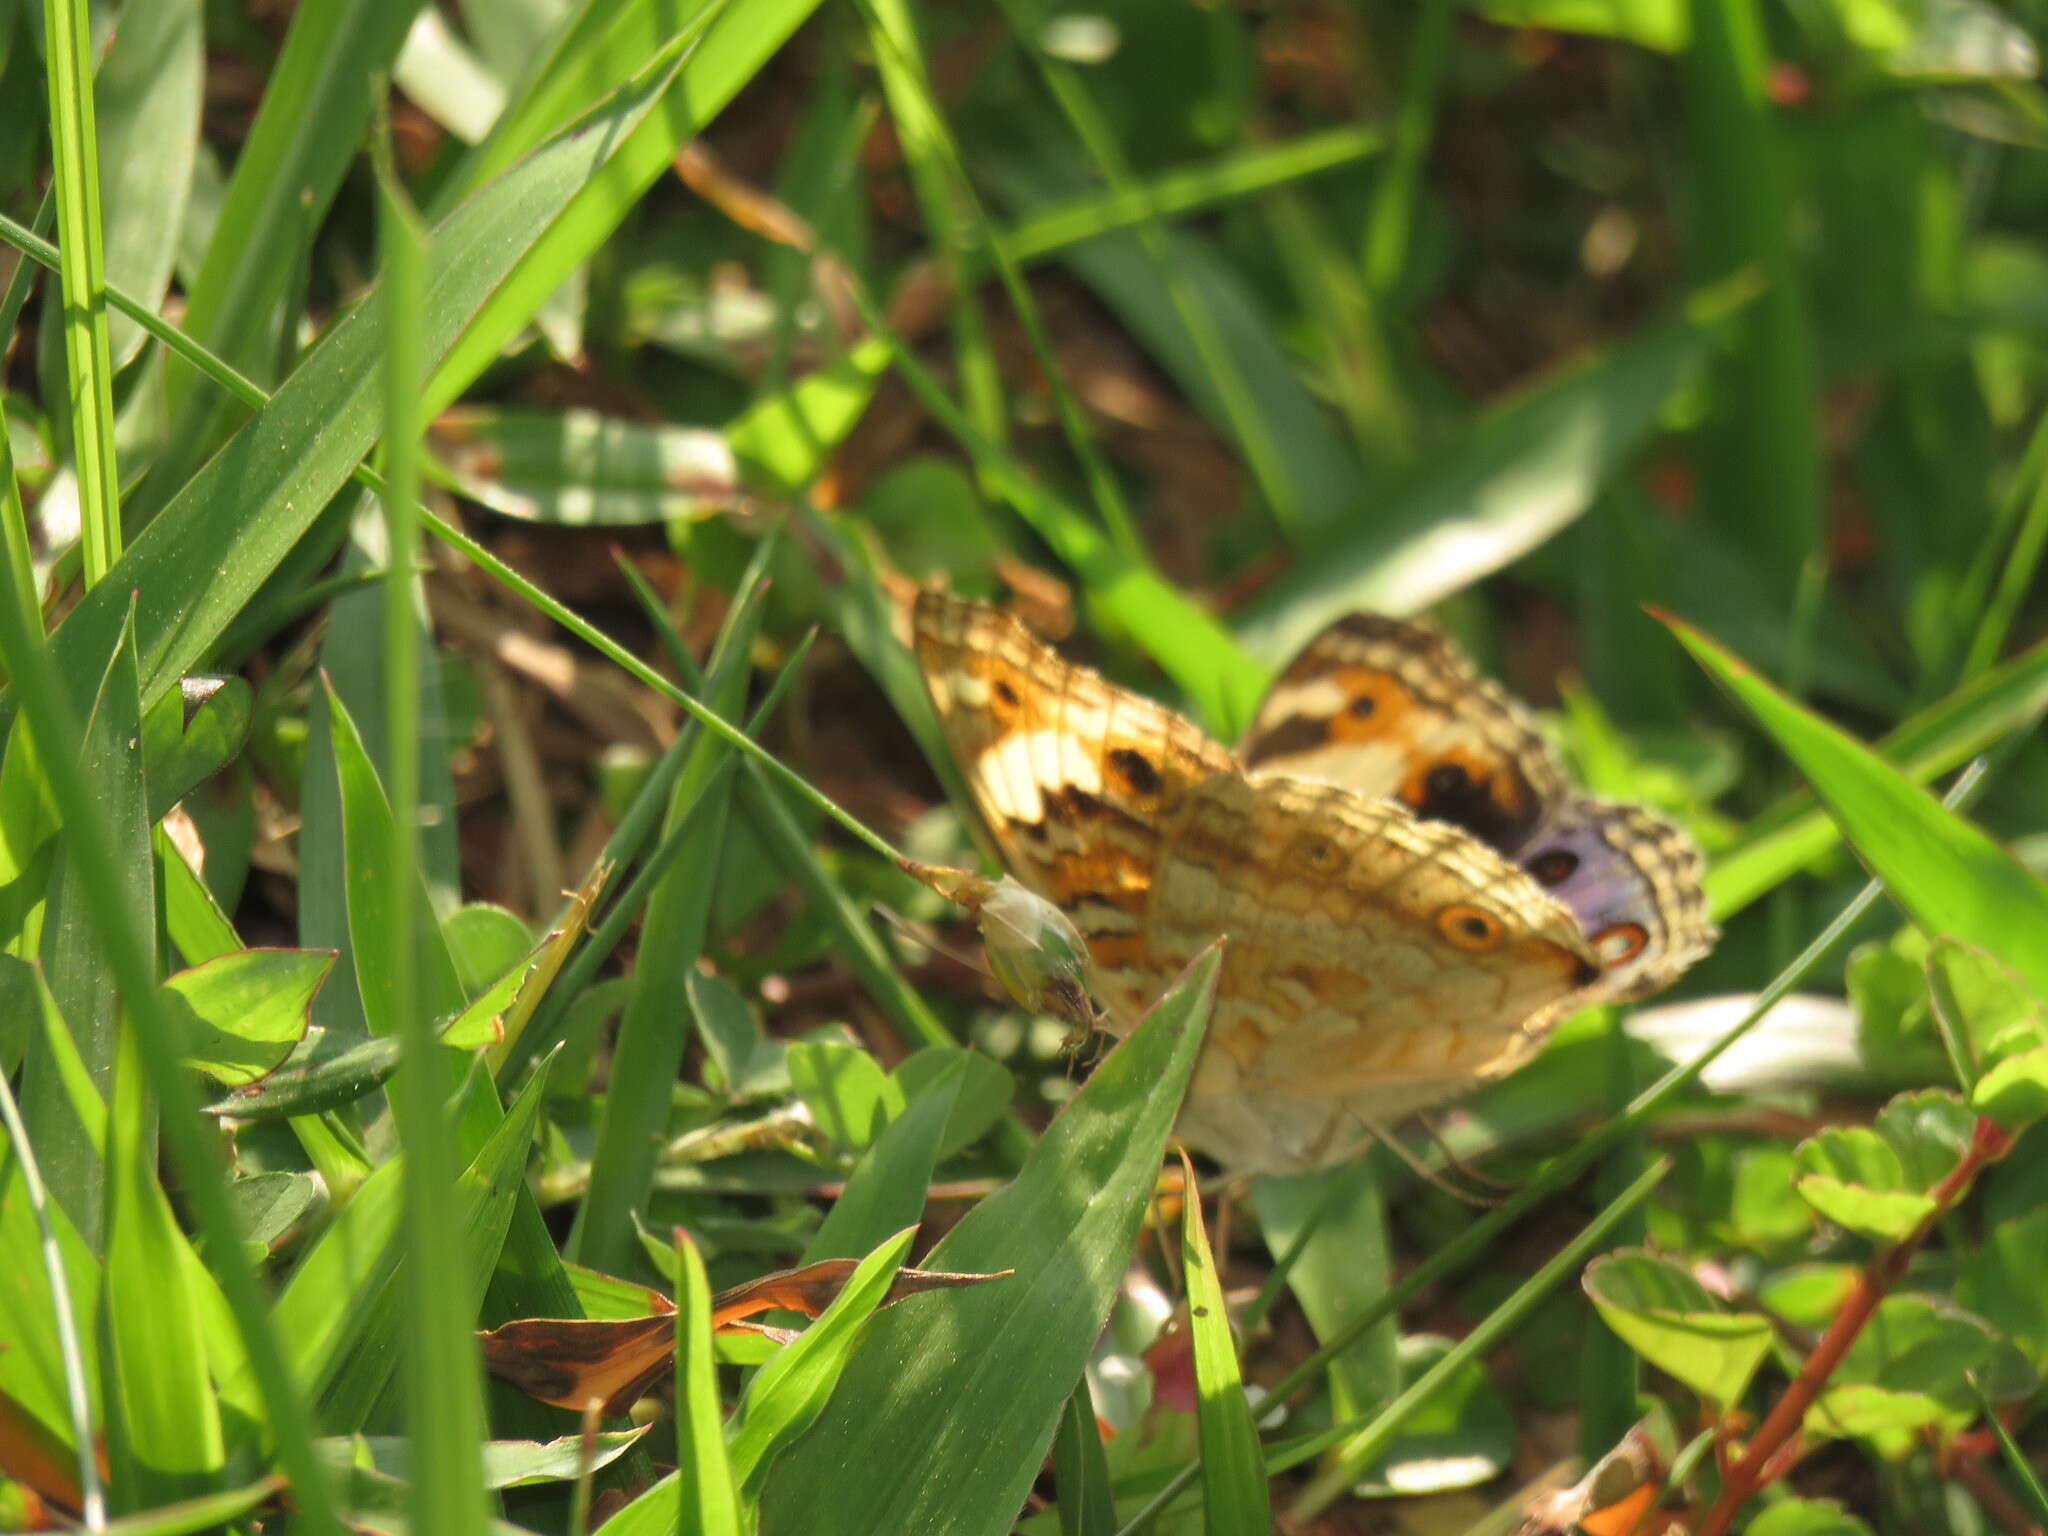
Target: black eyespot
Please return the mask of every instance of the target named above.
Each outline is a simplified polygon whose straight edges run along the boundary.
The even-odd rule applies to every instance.
[[[1580,863],[1580,857],[1568,849],[1553,848],[1539,854],[1528,863],[1528,870],[1541,886],[1552,887],[1562,883],[1578,870]]]
[[[1351,700],[1347,707],[1349,713],[1354,717],[1362,719],[1370,716],[1376,711],[1377,700],[1369,694],[1361,694]]]
[[[1015,690],[1007,681],[997,680],[994,685],[994,692],[998,700],[1005,706],[1014,708],[1019,703],[1019,697]]]
[[[1136,793],[1142,796],[1156,796],[1163,788],[1160,776],[1151,761],[1138,751],[1128,748],[1115,748],[1108,752],[1107,759],[1110,765]]]
[[[1462,765],[1448,763],[1437,765],[1429,770],[1424,781],[1426,795],[1432,801],[1451,797],[1462,793],[1468,786],[1470,776]]]

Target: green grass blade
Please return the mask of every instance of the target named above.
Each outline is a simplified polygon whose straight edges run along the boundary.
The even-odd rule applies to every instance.
[[[0,388],[0,556],[4,556],[9,590],[7,597],[19,606],[28,629],[39,637],[43,632],[41,608],[34,585],[33,560],[25,514],[13,459],[10,435],[5,429],[7,392]],[[24,271],[28,270],[29,262],[20,263]]]
[[[1751,269],[1769,285],[1753,304],[1731,319],[1724,348],[1715,357],[1709,415],[1700,432],[1700,501],[1703,517],[1766,570],[1774,609],[1789,615],[1801,566],[1822,543],[1820,463],[1814,428],[1814,376],[1803,304],[1792,252],[1792,206],[1765,79],[1770,66],[1756,0],[1688,0],[1692,37],[1680,68],[1687,108],[1693,200],[1690,225],[1697,280],[1711,284]]]
[[[1037,208],[1012,226],[1004,238],[1011,258],[1023,264],[1042,260],[1082,241],[1154,218],[1164,219],[1197,212],[1350,164],[1383,148],[1383,135],[1371,126],[1346,124],[1303,134],[1279,143],[1245,146],[1210,163],[1177,168],[1111,190]]]
[[[928,1267],[971,1272],[1015,1269],[1007,1280],[912,1299],[879,1314],[817,1426],[783,1456],[761,1503],[763,1536],[944,1529],[960,1536],[1006,1532],[1037,1472],[1115,1293],[1153,1189],[1167,1134],[1205,1031],[1220,955],[1214,948],[1197,961],[1138,1028],[1107,1057],[1040,1139],[1014,1182],[975,1207],[929,1256]]]
[[[1659,1160],[1610,1202],[1562,1249],[1370,1421],[1368,1425],[1352,1434],[1346,1425],[1321,1434],[1277,1460],[1294,1465],[1349,1433],[1335,1462],[1317,1475],[1292,1503],[1288,1515],[1296,1521],[1310,1521],[1350,1486],[1392,1441],[1401,1424],[1462,1367],[1494,1347],[1525,1320],[1537,1302],[1574,1273],[1615,1226],[1647,1199],[1670,1170],[1669,1160]],[[1268,1471],[1283,1470],[1269,1462]]]
[[[216,354],[267,383],[279,375],[281,332],[299,306],[290,286],[304,270],[302,260],[371,124],[374,80],[389,73],[420,0],[336,0],[297,10],[226,191],[202,264],[188,294],[184,327]],[[224,406],[202,383],[174,367],[166,378],[175,426],[167,453],[151,475],[162,500],[176,493],[216,440]]]
[[[925,1088],[861,1154],[840,1195],[801,1255],[801,1265],[831,1258],[853,1258],[870,1252],[890,1234],[915,1225],[921,1216],[947,1124],[954,1107],[963,1075],[956,1063]]]
[[[861,1337],[862,1327],[883,1302],[916,1233],[914,1225],[891,1237],[864,1257],[825,1311],[794,1340],[766,1362],[750,1381],[730,1440],[732,1469],[747,1497],[756,1501],[778,1457],[817,1422]]]
[[[1115,1514],[1108,1463],[1086,1377],[1077,1385],[1062,1414],[1052,1452],[1057,1489],[1061,1536],[1114,1536]]]
[[[144,1068],[157,1095],[165,1140],[169,1143],[186,1200],[232,1312],[263,1400],[280,1462],[291,1480],[301,1516],[318,1536],[339,1536],[325,1482],[312,1448],[310,1426],[290,1376],[261,1291],[242,1251],[210,1132],[198,1112],[196,1095],[179,1058],[176,1023],[155,993],[154,933],[136,928],[116,882],[114,835],[85,777],[59,773],[50,780],[71,858],[85,874],[84,886],[103,937]],[[76,761],[81,741],[52,646],[32,638],[14,604],[0,602],[0,660],[5,660],[24,721],[56,762]]]
[[[369,450],[382,428],[380,368],[385,343],[383,305],[373,297],[337,325],[260,412],[177,494],[129,549],[108,592],[90,592],[60,627],[55,648],[77,708],[87,695],[134,591],[140,594],[137,629],[147,705],[184,673],[192,671]],[[597,114],[532,156],[457,211],[436,231],[426,301],[425,355],[436,358],[499,285],[526,245],[595,173],[661,95],[667,75],[656,69],[641,75]]]
[[[413,1261],[408,1267],[407,1441],[411,1472],[410,1516],[419,1530],[480,1536],[487,1524],[486,1502],[476,1474],[484,1431],[473,1303],[426,1259],[455,1227],[459,1205],[454,1179],[456,1160],[443,1110],[448,1066],[419,975],[423,953],[416,926],[431,919],[420,880],[419,773],[420,684],[414,592],[422,450],[419,400],[427,369],[421,348],[427,246],[423,229],[386,156],[379,153],[379,241],[389,318],[385,378],[385,470],[392,492],[382,503],[387,528],[383,647],[390,806],[385,845],[389,906],[381,934],[351,928],[358,955],[371,955],[382,967],[402,1058],[390,1094],[406,1159],[406,1230]]]
[[[161,301],[170,281],[199,142],[204,62],[202,0],[159,0],[122,15],[97,84],[99,167],[104,197],[107,278],[153,305]],[[139,352],[147,335],[134,321],[118,315],[110,318],[110,347],[115,366],[123,366]]]
[[[1875,744],[1875,750],[1915,784],[1925,783],[1954,769],[1997,742],[2032,731],[2048,709],[2048,642],[2043,642],[1984,673],[1977,674],[1950,695],[1916,714]],[[1753,818],[1739,843],[1717,853],[1704,879],[1712,911],[1717,921],[1734,914],[1840,841],[1840,829],[1824,810],[1811,807],[1811,793],[1802,791]]]
[[[70,408],[68,424],[77,479],[85,580],[89,587],[105,576],[121,553],[120,486],[115,453],[112,382],[93,79],[93,59],[87,0],[44,0],[44,32],[63,302],[61,315]]]
[[[1872,751],[1786,697],[1709,638],[1679,620],[1665,621],[1702,666],[1738,701],[1805,776],[1861,858],[1914,921],[1932,935],[1947,934],[1985,950],[2028,979],[2037,991],[2048,993],[2048,885],[2025,870],[1977,827],[1951,812]]]
[[[1240,638],[1251,652],[1277,665],[1332,619],[1356,607],[1407,614],[1429,605],[1528,551],[1587,510],[1605,480],[1622,466],[1655,428],[1662,405],[1709,353],[1716,324],[1736,296],[1700,295],[1686,312],[1536,386],[1485,415],[1456,443],[1421,465],[1379,502],[1374,517],[1354,522],[1302,556],[1291,573],[1272,584],[1252,607]]]
[[[141,932],[153,931],[155,920],[138,719],[136,663],[132,630],[125,627],[104,666],[77,768],[93,785],[118,849],[118,864],[102,873],[80,869],[78,847],[66,841],[51,881],[40,956],[53,1001],[77,1046],[78,1056],[103,1103],[114,1094],[116,1046],[123,1026],[119,990],[106,959],[107,936],[97,917],[94,888],[118,892],[124,919]],[[105,1241],[103,1154],[96,1138],[85,1138],[76,1118],[55,1109],[57,1097],[48,1090],[48,1058],[35,1048],[41,1041],[32,1035],[23,1078],[29,1121],[55,1194],[96,1252]]]
[[[728,1451],[715,1359],[710,1292],[702,1258],[686,1231],[676,1229],[677,1302],[675,1364],[677,1452],[677,1536],[740,1536],[743,1530],[735,1467]]]
[[[418,1015],[431,1020],[459,1011],[465,1000],[452,957],[428,907],[416,867],[393,857],[395,815],[353,720],[338,695],[328,687],[326,699],[341,793],[350,930],[357,983],[371,1034],[402,1037]],[[394,932],[403,932],[415,957],[409,1008],[388,968]]]
[[[622,83],[647,60],[716,9],[714,0],[580,0],[532,59],[487,134],[437,192],[429,211],[438,218]]]
[[[1428,0],[1414,9],[1402,94],[1384,165],[1375,183],[1363,241],[1361,267],[1366,285],[1374,295],[1384,300],[1396,292],[1407,265],[1424,164],[1432,135],[1438,97],[1446,69],[1457,8],[1450,0]]]
[[[619,1026],[610,1081],[592,1160],[590,1190],[579,1209],[565,1253],[577,1263],[624,1274],[636,1248],[633,1220],[651,1189],[656,1150],[667,1135],[672,1091],[686,1042],[675,1018],[686,978],[703,949],[726,827],[724,803],[732,780],[721,768],[730,748],[700,728],[690,733],[697,739],[670,798],[665,829],[675,833],[703,797],[707,805],[693,821],[688,843],[649,895],[631,996]],[[722,713],[731,713],[742,700],[751,670],[751,646],[761,621],[761,571],[758,565],[745,582],[720,636],[705,689]]]
[[[730,0],[720,7],[705,6],[659,58],[687,48],[687,56],[657,109],[634,128],[588,179],[588,185],[542,228],[525,231],[532,244],[435,372],[425,396],[429,416],[456,400],[576,267],[608,239],[657,178],[668,172],[679,145],[702,131],[816,7],[819,0]]]
[[[972,189],[955,172],[957,161],[933,94],[908,0],[863,0],[862,11],[899,146],[950,293],[946,309],[956,379],[967,417],[983,437],[1000,445],[1006,441],[1009,415],[977,288],[965,280],[966,265],[961,254],[970,237]]]
[[[129,1027],[123,1034],[108,1123],[108,1227],[103,1307],[111,1349],[109,1444],[114,1503],[125,1512],[211,1492],[225,1463],[225,1447],[216,1396],[209,1372],[188,1243],[157,1180],[154,1116]]]
[[[1195,1173],[1183,1154],[1184,1187],[1182,1255],[1196,1386],[1204,1500],[1204,1529],[1208,1536],[1268,1536],[1272,1520],[1266,1475],[1250,1404],[1245,1395],[1224,1289],[1209,1245]]]
[[[89,1391],[90,1372],[82,1342],[79,1311],[73,1304],[71,1274],[91,1264],[74,1231],[69,1234],[74,1262],[67,1262],[61,1214],[48,1198],[7,1072],[0,1071],[0,1108],[9,1147],[8,1167],[0,1172],[0,1211],[15,1214],[0,1217],[0,1250],[10,1255],[9,1266],[23,1261],[33,1245],[41,1265],[41,1282],[8,1274],[0,1290],[0,1350],[17,1356],[25,1344],[54,1336],[54,1353],[78,1468],[80,1512],[89,1528],[101,1525],[106,1519],[106,1501],[95,1456],[92,1408]],[[34,978],[10,956],[7,1004],[16,1010],[30,1004]],[[7,1310],[17,1296],[31,1310],[46,1296],[48,1303],[48,1334],[37,1317],[25,1328]],[[8,1230],[25,1212],[34,1223],[34,1241],[21,1229]]]

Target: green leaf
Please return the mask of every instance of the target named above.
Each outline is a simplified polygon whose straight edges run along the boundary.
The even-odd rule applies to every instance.
[[[1747,1525],[1747,1536],[1872,1536],[1868,1525],[1833,1502],[1790,1497],[1769,1505]]]
[[[1588,1266],[1582,1284],[1604,1321],[1648,1362],[1681,1381],[1712,1403],[1725,1406],[1736,1403],[1772,1345],[1770,1320],[1756,1313],[1732,1311],[1710,1295],[1689,1273],[1664,1257],[1645,1251],[1622,1251],[1598,1259]]]
[[[839,1145],[856,1151],[865,1149],[881,1130],[904,1106],[902,1089],[888,1079],[872,1056],[864,1050],[837,1041],[795,1041],[787,1048],[786,1059],[793,1088],[809,1110],[818,1130]]]
[[[112,867],[94,869],[74,856],[75,840],[64,838],[53,874],[41,941],[42,968],[54,1008],[76,1043],[77,1053],[102,1103],[111,1096],[120,1012],[107,938],[93,917],[87,885],[112,886],[137,933],[154,931],[154,885],[141,759],[135,633],[125,606],[115,645],[98,660],[99,680],[75,772],[94,787],[116,839]],[[96,1250],[104,1239],[99,1146],[77,1140],[77,1121],[62,1109],[69,1096],[55,1092],[43,1036],[35,1036],[25,1063],[21,1095],[26,1126],[51,1190]]]
[[[792,1342],[763,1366],[750,1384],[731,1435],[732,1466],[748,1497],[757,1501],[777,1458],[816,1423],[841,1378],[865,1324],[884,1300],[917,1231],[913,1226],[893,1236],[863,1258],[825,1311]]]
[[[1063,1410],[1053,1449],[1054,1473],[1057,1491],[1061,1536],[1113,1536],[1117,1528],[1116,1511],[1111,1489],[1111,1475],[1090,1390],[1084,1376]]]
[[[1273,1527],[1263,1455],[1242,1380],[1224,1291],[1209,1244],[1194,1172],[1183,1155],[1184,1185],[1182,1253],[1196,1387],[1206,1534],[1210,1536],[1267,1536]]]
[[[1898,1293],[1882,1299],[1866,1328],[1860,1331],[1804,1422],[1809,1433],[1867,1438],[1882,1456],[1897,1457],[1911,1449],[1914,1430],[1938,1424],[1957,1431],[1978,1415],[1978,1385],[1995,1401],[2011,1401],[2031,1393],[2039,1380],[2014,1346],[1996,1335],[1985,1322],[1944,1299],[1916,1293]]]
[[[1859,743],[1783,695],[1713,641],[1679,620],[1665,620],[1707,671],[1735,697],[1803,773],[1860,856],[1914,921],[1931,935],[1947,934],[1987,952],[2018,972],[2036,992],[2048,993],[2048,886],[2022,868],[1978,828],[1953,813]]]
[[[738,992],[724,980],[693,970],[685,982],[690,1004],[709,1057],[716,1066],[725,1096],[740,1101],[789,1093],[792,1086],[783,1043],[767,1036]]]
[[[1969,1104],[1975,1112],[1991,1119],[2009,1133],[2018,1134],[2048,1116],[2048,1046],[2041,1046],[2007,1057],[1989,1069],[1973,1088]]]
[[[273,1071],[306,1033],[311,1001],[334,964],[334,953],[284,949],[253,949],[231,953],[171,976],[161,987],[168,1006],[185,1020],[186,1061],[230,1087],[244,1085]]]
[[[971,1272],[1016,1271],[1002,1282],[912,1298],[879,1314],[817,1425],[783,1456],[762,1498],[763,1536],[945,1529],[959,1536],[997,1536],[1010,1529],[1109,1309],[1156,1182],[1161,1152],[1205,1031],[1220,955],[1211,948],[1104,1061],[1033,1148],[1014,1182],[975,1207],[929,1255],[929,1268]]]
[[[1819,1214],[1878,1244],[1897,1243],[1910,1233],[1935,1209],[1935,1202],[1921,1191],[1925,1187],[1909,1179],[1896,1151],[1874,1131],[1859,1127],[1829,1127],[1799,1145],[1796,1156],[1801,1171],[1794,1184],[1798,1192]]]

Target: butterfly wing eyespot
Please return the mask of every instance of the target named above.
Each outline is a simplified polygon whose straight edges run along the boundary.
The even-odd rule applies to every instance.
[[[1436,914],[1435,925],[1440,935],[1456,948],[1474,953],[1487,952],[1497,947],[1503,939],[1505,929],[1500,919],[1492,913],[1473,905],[1460,903],[1446,906]]]
[[[1591,937],[1591,947],[1604,965],[1610,967],[1628,963],[1642,953],[1648,943],[1648,933],[1640,923],[1622,922],[1610,925]]]
[[[1568,879],[1578,870],[1581,862],[1579,855],[1567,848],[1551,848],[1539,854],[1527,864],[1530,875],[1546,888],[1556,886]]]

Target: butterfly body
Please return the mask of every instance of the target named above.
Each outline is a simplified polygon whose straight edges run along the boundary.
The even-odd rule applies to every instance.
[[[1561,1013],[1604,994],[1616,923],[1632,923],[1631,987],[1704,941],[1684,885],[1698,858],[1672,844],[1673,915],[1639,923],[1633,857],[1648,836],[1683,838],[1650,815],[1575,797],[1531,724],[1495,689],[1491,711],[1460,711],[1459,687],[1483,687],[1436,632],[1360,615],[1331,629],[1284,673],[1236,755],[1177,714],[1063,660],[997,609],[927,590],[913,614],[917,656],[955,758],[1012,873],[1067,912],[1087,943],[1111,1028],[1126,1032],[1188,962],[1219,935],[1228,938],[1208,1040],[1182,1111],[1181,1134],[1228,1165],[1253,1172],[1317,1167],[1349,1155],[1382,1126],[1459,1096],[1525,1062]],[[1548,865],[1526,868],[1509,855],[1538,842]],[[1539,877],[1542,867],[1560,873],[1553,893]]]

